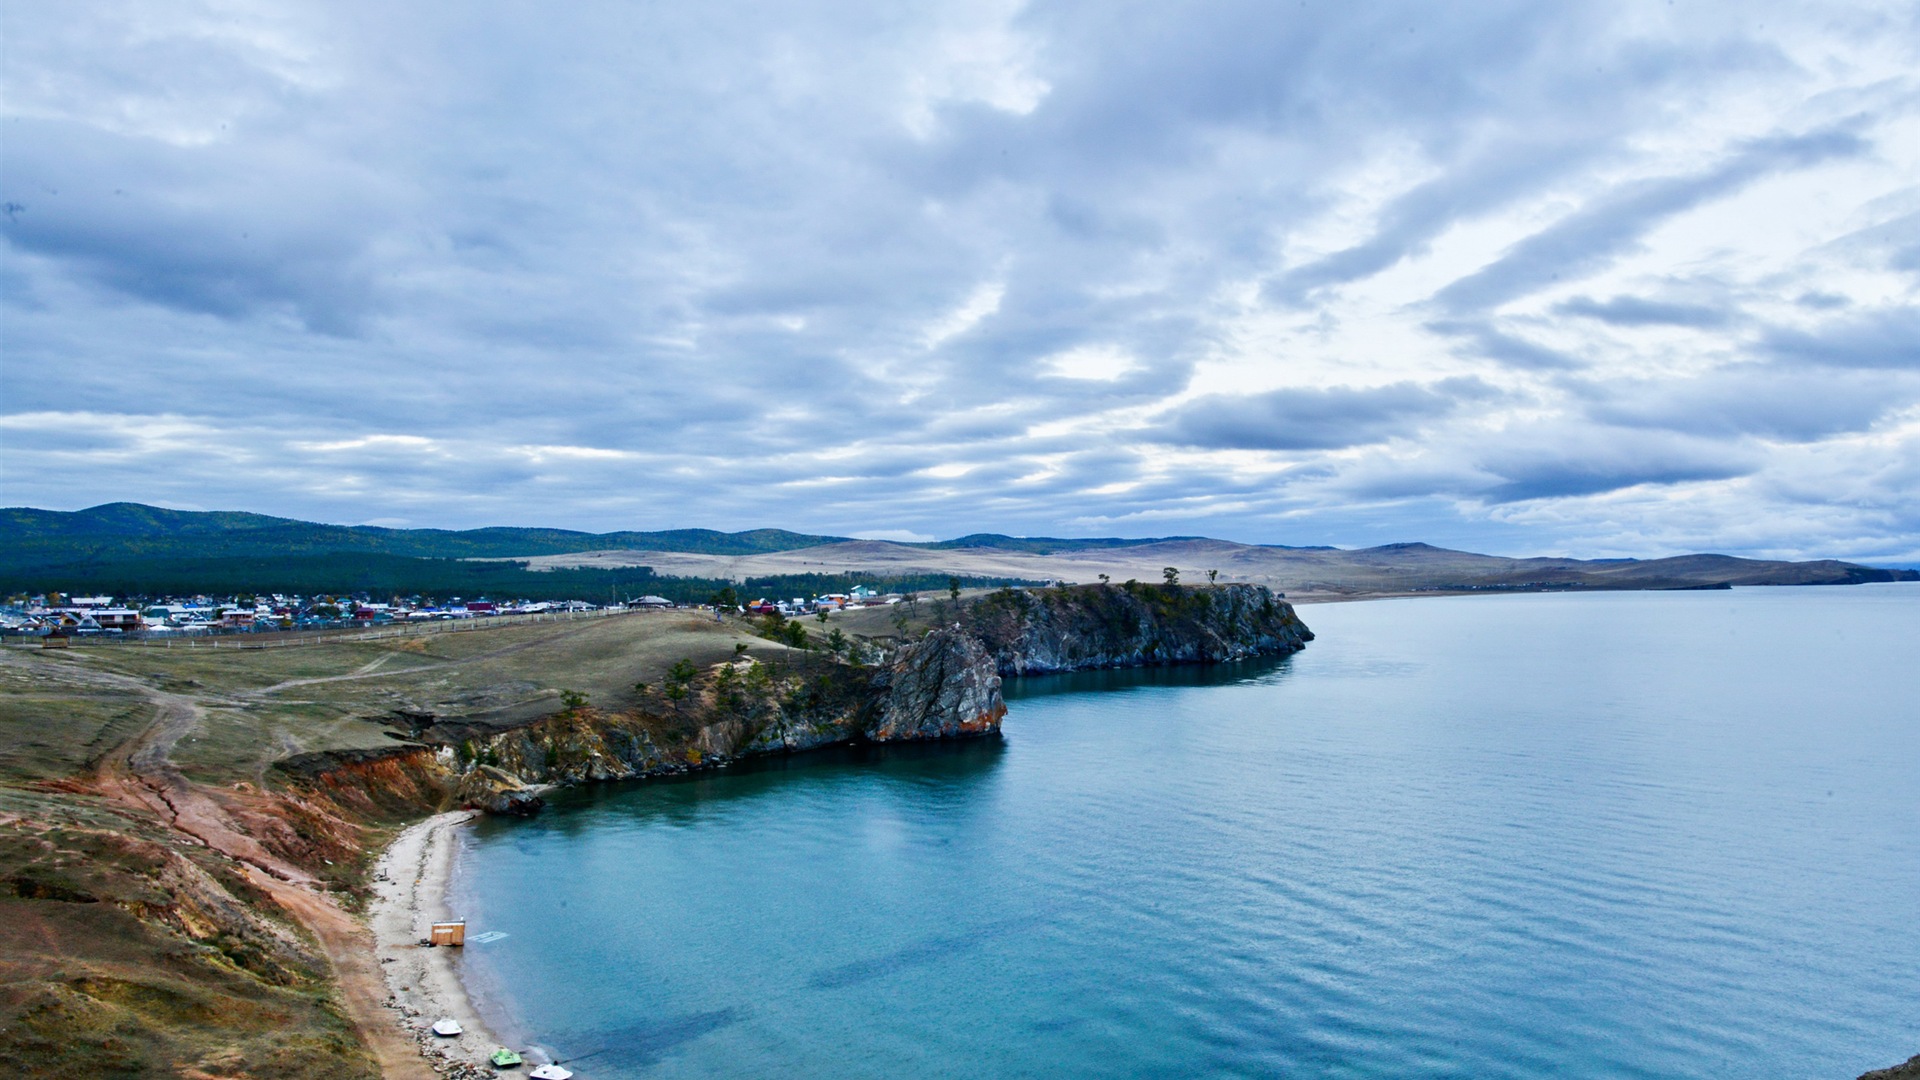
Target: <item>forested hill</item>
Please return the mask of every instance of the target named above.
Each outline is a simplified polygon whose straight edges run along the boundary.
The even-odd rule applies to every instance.
[[[643,550],[728,556],[774,553],[845,541],[846,537],[806,534],[779,529],[758,529],[731,533],[704,529],[596,533],[550,528],[491,527],[466,530],[418,529],[331,525],[236,511],[180,511],[121,501],[72,512],[19,507],[0,509],[0,570],[136,560],[188,558],[259,558],[354,553],[431,558],[511,558],[610,550]],[[1130,547],[1201,538],[1053,538],[974,534],[953,539],[909,546],[940,550],[988,549],[1043,554],[1071,550]]]
[[[329,525],[241,512],[204,512],[171,510],[134,503],[113,503],[73,512],[20,508],[0,509],[0,566],[9,569],[72,563],[162,558],[268,557],[344,553],[364,553],[429,558],[523,557],[609,549],[641,549],[725,555],[739,555],[791,550],[843,539],[768,529],[731,533],[700,529],[595,534],[561,529],[494,527],[458,531]]]

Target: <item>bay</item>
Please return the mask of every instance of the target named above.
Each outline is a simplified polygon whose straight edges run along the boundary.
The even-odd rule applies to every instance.
[[[464,977],[507,1036],[548,1047],[587,1080],[611,1077],[1541,1077],[1849,1077],[1920,1051],[1920,817],[1912,786],[1920,756],[1920,585],[1440,598],[1305,607],[1318,640],[1287,660],[1215,668],[1063,675],[1011,683],[1003,740],[798,756],[680,781],[566,791],[536,820],[484,822],[465,837],[452,897],[475,931],[508,935],[463,951]]]

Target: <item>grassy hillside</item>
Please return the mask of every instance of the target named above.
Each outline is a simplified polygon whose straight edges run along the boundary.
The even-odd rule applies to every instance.
[[[364,897],[370,858],[398,821],[437,809],[401,795],[347,818],[293,787],[275,763],[299,754],[376,752],[400,746],[421,717],[452,723],[526,723],[560,710],[563,690],[584,695],[597,709],[630,707],[639,681],[660,685],[675,662],[686,657],[703,670],[744,650],[757,659],[797,666],[817,656],[757,638],[741,619],[721,623],[695,612],[647,612],[535,624],[424,627],[374,641],[343,634],[289,649],[169,648],[100,644],[55,651],[0,646],[0,1059],[25,1076],[376,1079],[381,1073],[362,1034],[400,1031],[376,1004],[371,1022],[346,1006],[338,963],[353,958],[378,971],[369,943],[338,952],[313,935],[313,910],[349,911]],[[224,835],[242,841],[209,844],[198,837]]]

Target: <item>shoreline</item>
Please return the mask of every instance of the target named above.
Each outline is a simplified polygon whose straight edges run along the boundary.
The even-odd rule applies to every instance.
[[[375,939],[377,960],[389,991],[385,1004],[394,1014],[394,1021],[418,1044],[422,1058],[448,1075],[490,1078],[497,1075],[487,1056],[503,1045],[479,1013],[459,973],[456,960],[458,949],[422,947],[431,923],[453,917],[445,899],[453,870],[457,829],[480,815],[477,811],[461,810],[438,814],[407,826],[384,850],[377,861],[367,921]],[[452,1038],[433,1035],[429,1026],[443,1017],[458,1021],[464,1032]],[[538,1064],[534,1055],[522,1050],[529,1066]]]

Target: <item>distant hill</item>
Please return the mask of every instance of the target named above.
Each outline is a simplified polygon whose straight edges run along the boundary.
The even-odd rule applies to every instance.
[[[984,533],[969,535],[950,540],[903,545],[934,550],[958,550],[977,549],[1047,555],[1070,551],[1131,548],[1162,544],[1193,541],[1209,541],[1206,537],[1182,536],[1155,538],[1076,538],[1020,537]],[[1286,545],[1258,545],[1279,550],[1338,550],[1330,547],[1294,547]]]
[[[611,548],[634,548],[714,554],[746,554],[803,548],[842,539],[769,529],[732,533],[701,529],[596,534],[556,529],[494,527],[459,531],[328,525],[240,512],[176,511],[133,503],[112,503],[72,512],[19,508],[0,509],[0,569],[90,561],[115,561],[128,558],[255,557],[356,552],[427,558],[476,558],[545,555]]]
[[[859,577],[936,588],[951,574],[973,584],[1025,581],[1157,580],[1172,565],[1193,581],[1213,570],[1224,580],[1263,583],[1302,598],[1334,598],[1440,592],[1708,588],[1736,585],[1835,584],[1920,579],[1920,573],[1832,561],[1780,562],[1704,554],[1649,560],[1622,559],[1506,558],[1407,542],[1357,550],[1241,544],[1199,537],[1125,538],[1050,538],[976,534],[916,545],[763,529],[731,533],[701,529],[591,533],[554,529],[494,527],[459,531],[327,525],[241,512],[190,512],[117,502],[75,512],[0,508],[0,589],[34,591],[51,588],[152,593],[252,588],[302,592],[322,588],[449,592],[457,589],[603,596],[640,587],[677,596],[669,579],[682,579],[687,589],[778,579],[847,582]],[[502,560],[493,566],[465,560]]]
[[[1178,538],[1115,543],[1042,542],[1038,544],[907,545],[883,541],[841,541],[812,547],[747,555],[718,555],[618,549],[528,558],[529,569],[650,567],[663,576],[738,580],[793,573],[1000,577],[1087,583],[1098,580],[1156,582],[1170,566],[1191,583],[1215,573],[1219,580],[1265,584],[1301,601],[1437,593],[1719,588],[1732,586],[1837,584],[1920,579],[1920,574],[1833,561],[1781,562],[1706,554],[1649,560],[1621,559],[1511,558],[1445,549],[1422,543],[1402,543],[1355,550],[1248,545],[1209,539]]]
[[[640,550],[713,555],[745,555],[782,552],[846,541],[850,538],[761,529],[730,533],[707,529],[592,533],[558,529],[503,527],[452,530],[330,525],[236,511],[183,511],[121,501],[72,512],[19,507],[0,509],[0,570],[138,559],[223,557],[249,558],[358,552],[424,558],[511,558],[609,550]],[[977,534],[912,546],[937,550],[984,549],[1046,554],[1069,550],[1128,547],[1202,538],[1019,538],[995,534]]]

